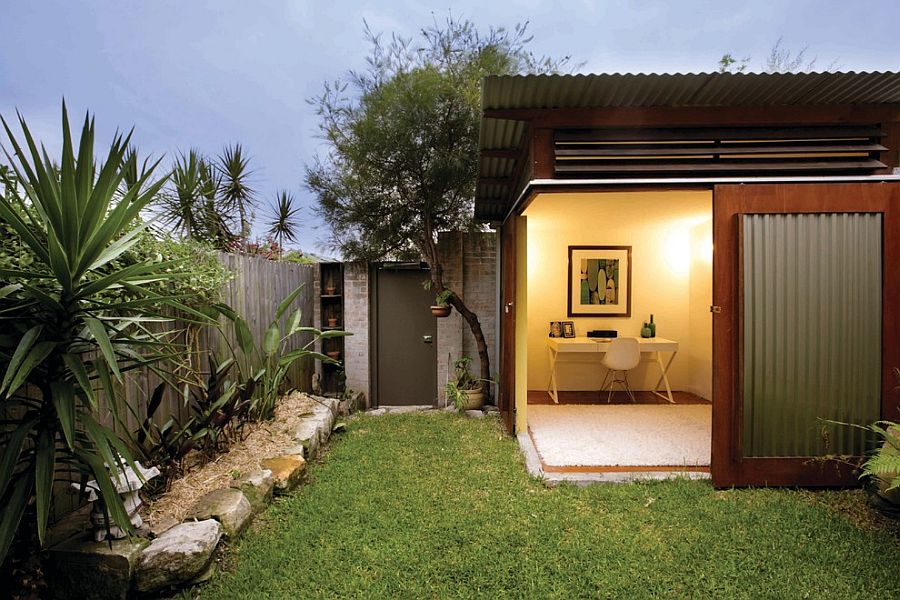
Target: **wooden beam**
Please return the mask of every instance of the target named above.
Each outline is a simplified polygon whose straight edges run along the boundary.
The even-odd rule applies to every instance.
[[[555,155],[554,133],[552,129],[542,128],[535,128],[531,140],[532,147],[533,179],[549,179],[554,177]]]
[[[490,109],[483,111],[484,118],[516,120],[532,122],[536,128],[643,127],[660,127],[730,125],[804,125],[867,124],[900,121],[900,105],[895,104],[879,105],[828,105],[756,106],[702,107],[642,107],[543,109]]]

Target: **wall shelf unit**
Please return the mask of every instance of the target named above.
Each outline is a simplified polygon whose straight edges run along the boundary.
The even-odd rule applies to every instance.
[[[327,262],[319,264],[320,304],[320,322],[318,326],[322,331],[337,330],[342,329],[344,325],[344,309],[343,292],[344,278],[342,263]],[[344,391],[344,384],[343,367],[345,358],[344,353],[344,337],[323,340],[321,350],[323,354],[335,353],[340,365],[322,363],[322,389],[325,394],[338,395]]]

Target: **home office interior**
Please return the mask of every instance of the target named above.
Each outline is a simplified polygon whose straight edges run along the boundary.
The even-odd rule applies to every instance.
[[[527,209],[527,364],[529,432],[546,466],[625,467],[704,467],[709,466],[712,386],[712,191],[585,192],[536,196]],[[628,337],[638,343],[615,342]],[[653,329],[646,327],[653,315]]]

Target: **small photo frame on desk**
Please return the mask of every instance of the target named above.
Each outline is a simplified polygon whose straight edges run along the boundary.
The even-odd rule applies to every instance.
[[[574,323],[573,321],[562,321],[562,333],[564,338],[572,338],[576,337]]]
[[[550,329],[549,338],[558,338],[563,337],[562,322],[558,321],[550,321]]]

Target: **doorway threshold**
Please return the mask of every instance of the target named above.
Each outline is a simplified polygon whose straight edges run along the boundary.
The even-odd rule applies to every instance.
[[[518,432],[517,439],[525,460],[526,469],[531,476],[539,479],[550,485],[566,482],[579,486],[584,486],[601,483],[625,483],[643,480],[691,479],[699,480],[710,479],[710,471],[708,467],[676,466],[642,467],[616,466],[548,466],[543,463],[531,437],[527,432]]]

